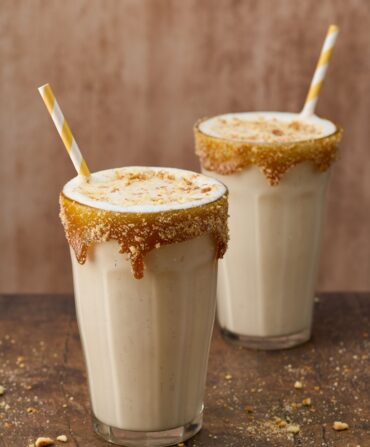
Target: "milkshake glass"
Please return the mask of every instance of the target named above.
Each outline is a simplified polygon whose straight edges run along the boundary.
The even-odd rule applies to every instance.
[[[95,431],[108,441],[127,446],[167,446],[186,440],[200,430],[202,423],[203,400],[209,349],[215,311],[217,274],[217,260],[225,253],[227,240],[227,192],[225,186],[216,180],[188,171],[169,168],[130,167],[97,172],[87,181],[77,177],[66,184],[60,196],[61,218],[71,250],[77,317],[86,362]]]
[[[248,347],[266,349],[287,348],[304,342],[310,339],[315,286],[318,268],[325,197],[331,165],[335,158],[342,131],[329,121],[313,116],[304,120],[297,114],[273,112],[257,112],[253,113],[227,114],[199,121],[195,127],[196,152],[200,158],[203,172],[223,182],[229,189],[230,231],[229,250],[221,264],[218,282],[218,296],[217,313],[223,335],[232,342]]]

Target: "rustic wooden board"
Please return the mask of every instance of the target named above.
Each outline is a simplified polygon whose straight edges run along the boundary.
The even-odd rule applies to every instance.
[[[221,339],[217,327],[214,334],[209,365],[204,427],[200,434],[186,444],[190,447],[252,447],[279,446],[370,447],[370,294],[333,294],[323,296],[316,305],[316,314],[313,340],[301,347],[280,352],[253,351],[229,346]],[[42,435],[55,436],[66,433],[70,441],[66,446],[85,447],[109,446],[92,432],[85,372],[75,316],[73,301],[70,296],[0,296],[0,384],[6,388],[6,393],[0,399],[0,447],[28,447],[29,443]],[[299,434],[288,438],[285,428],[279,429],[274,421],[275,416],[301,425]],[[331,427],[335,420],[346,422],[350,427],[348,431],[334,432]],[[304,398],[311,398],[313,404],[308,407],[300,405]],[[303,388],[298,390],[293,387],[296,380],[302,381]]]
[[[201,117],[222,113],[250,110],[270,110],[299,111],[302,106],[328,25],[335,22],[340,26],[340,34],[318,106],[318,113],[341,124],[345,130],[340,160],[335,165],[328,197],[327,216],[318,286],[320,290],[370,290],[370,177],[368,168],[370,99],[370,13],[369,0],[172,0],[32,0],[0,0],[0,202],[7,219],[1,219],[0,244],[5,263],[0,264],[0,293],[65,293],[73,291],[67,245],[58,218],[58,195],[64,183],[76,174],[37,91],[37,86],[50,82],[91,170],[130,165],[149,165],[172,166],[199,170],[199,164],[194,152],[192,125]],[[46,261],[52,252],[53,262]]]

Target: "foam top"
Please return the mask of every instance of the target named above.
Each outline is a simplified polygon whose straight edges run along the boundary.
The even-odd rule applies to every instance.
[[[333,134],[336,130],[336,126],[330,121],[314,116],[304,118],[299,114],[294,113],[272,112],[249,112],[245,113],[233,113],[221,115],[202,121],[199,126],[199,130],[207,135],[228,140],[235,141],[257,143],[286,143],[303,141],[321,138]]]
[[[111,211],[130,213],[152,213],[196,207],[215,201],[225,194],[227,188],[216,180],[194,172],[172,168],[140,167],[136,166],[105,170],[93,173],[88,181],[78,176],[69,181],[63,188],[63,194],[70,199],[91,207]]]

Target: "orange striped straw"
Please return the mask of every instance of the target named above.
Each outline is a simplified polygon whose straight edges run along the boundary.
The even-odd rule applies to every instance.
[[[86,178],[90,178],[90,172],[77,144],[77,143],[73,136],[69,126],[61,110],[49,84],[46,84],[38,88],[40,94],[52,119],[63,142],[71,159],[78,174]]]
[[[302,116],[309,116],[314,114],[319,95],[323,84],[324,80],[330,61],[332,57],[334,47],[338,34],[339,30],[336,25],[331,25],[328,30],[321,52],[311,83],[303,109],[301,113]]]

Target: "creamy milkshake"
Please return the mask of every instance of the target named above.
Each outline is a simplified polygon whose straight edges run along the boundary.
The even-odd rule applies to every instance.
[[[330,121],[313,116],[303,121],[299,114],[261,112],[223,115],[201,121],[195,125],[196,151],[200,158],[203,172],[223,182],[229,188],[230,230],[229,250],[221,264],[218,285],[218,317],[223,334],[231,341],[245,346],[266,349],[276,349],[290,347],[310,339],[314,293],[319,259],[323,213],[330,167],[336,156],[341,131]]]
[[[202,175],[177,169],[130,167],[93,173],[88,182],[77,177],[66,184],[60,198],[62,220],[71,249],[77,316],[87,367],[95,430],[108,441],[129,446],[162,446],[175,444],[189,438],[201,429],[203,400],[210,340],[214,320],[218,258],[222,257],[226,249],[227,237],[227,191],[222,183]]]

